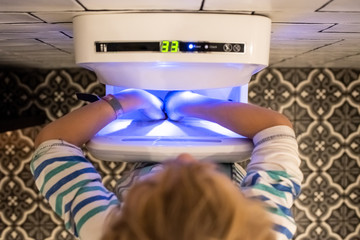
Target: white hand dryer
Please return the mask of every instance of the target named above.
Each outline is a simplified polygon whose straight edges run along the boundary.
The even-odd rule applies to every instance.
[[[141,88],[163,98],[169,90],[189,90],[215,98],[241,102],[247,102],[247,85],[252,75],[268,66],[271,25],[270,19],[261,16],[233,14],[190,12],[124,12],[122,13],[94,14],[81,15],[74,18],[74,34],[76,63],[95,72],[99,81],[105,84],[107,93],[115,93],[126,88]],[[186,152],[201,160],[208,160],[220,162],[234,162],[248,159],[253,147],[251,141],[214,123],[198,119],[187,119],[179,122],[167,121],[148,121],[143,119],[139,112],[125,115],[111,123],[98,133],[87,145],[91,154],[98,159],[116,161],[163,161],[174,158],[181,153]]]

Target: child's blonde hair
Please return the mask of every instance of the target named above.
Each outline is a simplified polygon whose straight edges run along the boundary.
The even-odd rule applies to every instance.
[[[212,164],[198,162],[184,163],[175,161],[165,164],[164,170],[149,178],[138,182],[129,191],[122,206],[118,208],[110,215],[105,224],[106,228],[102,240],[233,240],[274,240],[271,229],[271,224],[262,208],[258,204],[244,198],[238,189],[230,183],[231,186],[225,186],[219,178],[225,178],[222,174],[216,172]]]

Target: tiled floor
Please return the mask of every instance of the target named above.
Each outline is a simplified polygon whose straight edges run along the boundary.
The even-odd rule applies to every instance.
[[[298,225],[297,239],[336,239],[359,240],[360,232],[360,70],[348,69],[318,69],[270,68],[254,76],[249,88],[249,101],[282,112],[291,119],[296,129],[302,161],[302,170],[305,176],[302,192],[293,209]],[[74,239],[65,231],[60,219],[56,217],[47,204],[38,193],[29,170],[29,163],[33,149],[33,141],[41,126],[26,127],[33,123],[39,124],[47,120],[53,120],[82,105],[72,97],[75,92],[93,92],[103,96],[104,92],[103,86],[96,83],[95,76],[87,71],[76,69],[66,69],[64,70],[0,70],[0,97],[2,101],[0,109],[0,121],[3,129],[12,125],[25,127],[20,130],[7,131],[0,134],[0,239],[62,239]],[[124,163],[104,162],[91,159],[102,174],[106,186],[111,189],[114,185],[115,181],[128,166]],[[15,121],[21,118],[30,120],[28,124]],[[5,126],[5,122],[13,123]]]

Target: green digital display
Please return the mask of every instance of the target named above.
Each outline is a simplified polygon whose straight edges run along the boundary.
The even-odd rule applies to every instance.
[[[165,40],[161,42],[161,52],[165,53],[170,52],[178,52],[179,50],[179,41],[169,41]]]

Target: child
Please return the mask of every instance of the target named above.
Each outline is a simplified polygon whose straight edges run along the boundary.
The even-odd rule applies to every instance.
[[[115,95],[109,95],[101,100],[70,113],[45,127],[39,134],[35,142],[36,149],[31,167],[38,187],[58,215],[62,217],[67,228],[82,239],[127,239],[135,240],[190,239],[194,240],[217,239],[291,239],[296,229],[290,210],[294,200],[299,193],[302,176],[299,167],[300,162],[294,132],[288,119],[277,112],[247,104],[231,102],[210,98],[189,92],[177,92],[169,94],[165,101],[165,110],[170,120],[179,121],[185,116],[195,117],[215,122],[235,132],[252,139],[255,146],[245,179],[241,182],[241,190],[237,189],[225,175],[219,172],[212,164],[199,162],[188,154],[181,154],[172,161],[154,167],[147,176],[141,176],[126,195],[124,201],[119,201],[117,197],[102,185],[100,176],[85,158],[79,148],[100,130],[119,115],[140,109],[152,119],[164,119],[163,104],[158,98],[143,90],[128,89]]]

